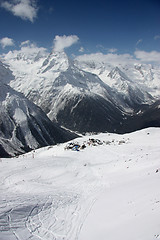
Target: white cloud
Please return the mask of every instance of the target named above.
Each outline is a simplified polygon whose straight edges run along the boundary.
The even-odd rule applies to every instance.
[[[143,62],[156,63],[160,63],[160,52],[154,51],[148,52],[144,51],[140,51],[136,50],[134,54],[135,54],[136,58]]]
[[[10,59],[14,60],[13,59],[15,58],[16,60],[18,55],[19,58],[34,60],[33,59],[38,61],[40,59],[48,56],[48,52],[46,48],[40,47],[39,48],[36,44],[32,43],[29,42],[27,45],[20,46],[22,47],[18,50],[9,51],[7,54],[4,54],[5,58],[9,60]]]
[[[32,56],[36,55],[35,56],[39,53],[41,53],[41,56],[44,56],[48,54],[47,51],[47,49],[42,47],[37,47],[37,45],[33,43],[27,43],[27,45],[23,45],[21,48],[21,50],[19,52],[23,53],[27,56]]]
[[[78,36],[74,35],[66,36],[67,35],[61,36],[59,36],[57,35],[54,40],[53,43],[54,43],[54,47],[53,47],[55,51],[63,51],[64,49],[69,47],[76,43],[79,39]]]
[[[110,53],[114,53],[118,51],[116,48],[110,48],[112,49],[108,49],[109,54]]]
[[[76,59],[83,62],[84,61],[94,61],[98,63],[98,62],[101,63],[101,62],[105,63],[109,63],[116,66],[120,64],[127,64],[131,63],[132,64],[136,61],[133,57],[132,55],[128,54],[116,54],[111,53],[105,54],[98,52],[99,53],[91,54],[85,54],[77,57]]]
[[[0,42],[1,46],[3,49],[8,46],[13,46],[14,44],[14,43],[13,39],[6,37],[1,39],[0,38]]]
[[[137,47],[142,41],[143,43],[143,40],[141,39],[139,39],[136,44]]]
[[[34,20],[37,16],[38,9],[36,4],[36,0],[12,0],[8,1],[4,1],[1,3],[1,7],[2,7],[9,11],[13,13],[13,15],[22,18],[24,20],[30,20],[28,21],[34,22]]]
[[[138,63],[147,63],[156,64],[160,64],[160,52],[156,51],[147,52],[145,51],[136,50],[134,53],[134,55],[128,54],[120,54],[112,53],[104,54],[99,52],[94,54],[84,54],[76,57],[77,60],[83,62],[87,61],[92,62],[92,61],[98,63],[108,63],[114,66],[123,65],[133,64]]]
[[[80,47],[79,52],[84,52],[84,48],[82,47]]]
[[[21,42],[20,47],[27,45],[31,44],[30,43],[30,40],[25,40],[27,41]]]
[[[156,35],[154,38],[154,40],[160,39],[160,35]]]
[[[97,44],[96,47],[96,48],[104,51],[105,49],[105,51],[109,49],[107,48],[106,48],[102,45],[101,44]]]

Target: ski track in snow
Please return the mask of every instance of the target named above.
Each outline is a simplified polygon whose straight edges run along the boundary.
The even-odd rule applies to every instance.
[[[43,148],[24,155],[17,158],[7,159],[1,159],[0,165],[1,169],[0,196],[0,240],[89,240],[94,239],[86,235],[87,231],[95,230],[99,223],[96,222],[94,206],[97,207],[99,203],[105,206],[104,215],[106,210],[110,219],[106,226],[108,235],[110,240],[116,240],[116,227],[119,232],[119,218],[123,220],[129,218],[133,214],[132,220],[134,224],[134,217],[137,216],[137,221],[141,221],[141,217],[155,219],[154,227],[150,230],[149,225],[146,229],[147,237],[144,232],[140,233],[141,239],[135,235],[135,239],[149,240],[160,239],[160,200],[159,181],[160,167],[159,163],[160,151],[160,146],[158,141],[160,134],[160,129],[151,128],[135,133],[122,135],[112,134],[101,134],[95,137],[102,140],[109,141],[109,143],[97,147],[89,146],[83,150],[76,152],[64,149],[65,144],[61,144],[57,146]],[[76,140],[81,143],[88,138],[87,136]],[[112,235],[109,227],[113,228],[112,224],[113,220],[115,223]],[[97,225],[89,225],[92,217],[93,213],[93,222]],[[124,234],[122,231],[123,240],[127,240]],[[120,206],[116,203],[119,198]],[[131,212],[129,216],[128,214],[125,209]],[[102,236],[101,240],[107,238]],[[134,239],[131,235],[130,240]],[[133,184],[131,188],[129,184]]]
[[[87,186],[85,182],[88,171],[80,176],[80,179],[76,181],[76,177],[79,173],[76,166],[71,166],[71,170],[67,170],[75,159],[68,159],[60,157],[55,157],[55,164],[58,168],[58,162],[62,160],[61,167],[65,167],[66,171],[73,171],[73,176],[75,181],[74,185],[71,181],[73,189],[69,186],[65,186],[65,175],[69,174],[64,172],[65,170],[60,171],[59,175],[55,176],[55,180],[61,182],[62,178],[62,186],[58,187],[50,182],[49,182],[44,179],[40,179],[39,171],[43,170],[43,165],[30,168],[28,173],[27,167],[21,166],[23,168],[9,172],[8,176],[2,180],[2,190],[6,187],[12,196],[10,196],[4,192],[1,203],[1,209],[5,212],[1,212],[0,221],[0,234],[3,240],[8,239],[26,240],[29,239],[41,239],[60,240],[64,239],[69,240],[74,239],[78,239],[78,235],[85,218],[94,202],[96,197],[98,183],[92,180]],[[19,195],[19,192],[23,191],[23,186],[29,173],[31,176],[28,180],[31,184],[35,184],[35,189],[37,183],[41,185],[40,187],[42,192],[42,197],[40,193],[34,195],[34,189],[29,190],[29,186],[26,185],[27,190],[31,196],[28,198],[25,193]],[[33,155],[30,153],[24,157],[20,157],[14,160],[21,162],[21,159],[27,161],[30,157],[32,162],[36,160],[36,155],[33,160]],[[47,188],[47,193],[43,194],[44,188],[48,185],[52,185],[51,190]],[[69,183],[73,178],[69,176]],[[33,174],[34,171],[38,173]],[[54,159],[50,160],[54,162]]]

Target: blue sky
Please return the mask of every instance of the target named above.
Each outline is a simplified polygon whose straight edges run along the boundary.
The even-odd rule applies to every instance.
[[[96,1],[83,0],[79,1],[71,0],[70,1],[64,0],[0,0],[1,5],[0,10],[0,20],[1,24],[0,29],[0,39],[9,38],[11,42],[7,44],[7,39],[6,44],[1,41],[1,46],[0,51],[1,53],[17,47],[23,42],[27,40],[34,42],[40,47],[44,47],[50,49],[53,45],[53,40],[57,35],[60,36],[67,35],[65,36],[75,35],[78,37],[78,41],[71,47],[67,51],[76,55],[84,53],[92,53],[101,52],[105,53],[110,52],[126,53],[133,54],[138,49],[142,51],[149,52],[153,51],[160,52],[160,0],[122,0]],[[14,46],[12,46],[14,41]]]

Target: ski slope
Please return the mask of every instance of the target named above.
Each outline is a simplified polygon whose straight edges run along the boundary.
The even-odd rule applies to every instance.
[[[149,240],[160,239],[160,141],[160,128],[150,128],[135,132],[122,135],[105,133],[94,136],[87,136],[73,140],[81,144],[85,143],[87,147],[81,151],[65,150],[65,144],[43,148],[15,158],[0,160],[0,240],[7,240],[95,240],[99,239],[104,240],[108,239],[113,240],[121,239],[126,240]],[[95,146],[86,144],[89,138],[95,138],[101,140],[102,145]]]

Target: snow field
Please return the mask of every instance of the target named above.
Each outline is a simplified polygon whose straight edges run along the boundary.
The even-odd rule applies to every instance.
[[[107,240],[105,239],[114,240],[120,239],[127,240],[149,240],[160,239],[160,192],[159,188],[160,178],[160,145],[159,141],[160,133],[160,128],[150,128],[128,134],[121,135],[105,133],[94,136],[87,136],[74,140],[81,144],[91,138],[96,138],[104,141],[103,145],[93,146],[89,146],[85,149],[80,151],[64,150],[65,144],[43,148],[12,159],[1,159],[0,166],[1,170],[0,187],[0,240],[36,240],[40,239],[45,240]]]

